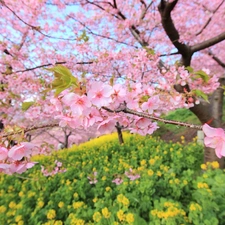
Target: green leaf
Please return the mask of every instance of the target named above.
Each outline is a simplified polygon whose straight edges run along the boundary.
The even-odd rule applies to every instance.
[[[204,71],[200,70],[193,73],[196,75],[195,78],[200,78],[205,82],[207,83],[208,82],[210,78],[209,79],[208,73],[207,75]]]
[[[79,39],[85,41],[83,42],[87,42],[89,39],[89,37],[87,35],[85,30],[84,29],[81,35],[80,35]]]
[[[195,89],[197,90],[193,90],[193,93],[198,97],[202,97],[205,101],[210,102],[208,100],[208,96],[203,92],[201,90]]]
[[[189,71],[187,72],[193,73],[194,71],[194,70],[191,66],[187,66],[186,69]]]
[[[155,53],[154,49],[150,48],[145,46],[146,47],[143,47],[149,55],[155,55]]]
[[[64,90],[72,86],[78,87],[78,79],[73,76],[71,72],[67,67],[61,65],[57,65],[54,67],[46,70],[48,70],[54,72],[55,79],[54,80],[52,83],[52,88],[55,89],[55,93],[56,97],[58,95]]]
[[[22,105],[22,110],[25,111],[29,109],[34,103],[33,101],[28,101],[30,102],[23,102]]]

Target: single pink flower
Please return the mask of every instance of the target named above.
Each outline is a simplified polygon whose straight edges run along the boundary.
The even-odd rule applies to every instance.
[[[117,178],[112,181],[112,182],[116,184],[117,185],[121,185],[119,184],[123,183],[123,179],[121,178]]]
[[[125,172],[125,174],[129,179],[133,181],[141,177],[140,176],[140,175],[135,173],[132,169],[131,167],[130,170]]]
[[[35,146],[32,144],[27,142],[23,142],[18,145],[12,147],[8,152],[8,157],[9,157],[13,160],[20,160],[24,157],[29,157],[31,154],[31,149]]]
[[[100,133],[103,134],[111,133],[115,128],[115,121],[111,119],[107,119],[107,120],[102,121],[98,126],[97,128]]]
[[[36,163],[37,162],[33,162],[19,161],[15,161],[14,163],[10,164],[9,163],[9,167],[7,173],[7,174],[11,174],[16,173],[21,174],[23,173],[28,169],[32,168]]]
[[[10,165],[5,163],[0,163],[0,173],[3,173],[8,174],[8,172]]]
[[[73,114],[74,115],[79,116],[83,114],[84,109],[90,108],[91,107],[91,103],[87,97],[86,95],[80,96],[76,94],[72,93],[67,93],[62,99],[63,103],[69,106],[70,106],[71,110]],[[86,111],[87,113],[87,110]]]
[[[91,86],[89,91],[88,92],[88,97],[91,102],[96,106],[99,108],[101,108],[103,106],[108,106],[112,101],[111,95],[113,94],[113,89],[110,85],[106,85],[102,83],[98,82],[93,82]]]
[[[8,156],[8,150],[4,147],[0,146],[0,160],[5,160]]]
[[[91,112],[87,115],[88,114],[84,114],[88,116],[84,117],[84,123],[83,121],[84,127],[88,128],[86,127],[92,126],[96,123],[102,121],[103,119],[99,112],[100,111],[95,108],[92,108]]]
[[[223,129],[221,128],[213,128],[208,125],[209,124],[204,124],[203,127],[203,132],[205,133],[206,137],[204,138],[204,142],[205,146],[212,148],[214,148],[216,153],[217,157],[220,158],[223,156],[225,156],[225,133]]]
[[[123,85],[121,84],[115,84],[113,87],[113,94],[114,100],[119,101],[124,101],[126,97],[126,90],[125,90]]]
[[[149,114],[152,114],[154,110],[158,109],[160,106],[159,107],[160,100],[158,96],[154,96],[150,98],[149,97],[148,101],[143,103],[141,107],[142,109],[142,110],[146,111],[147,110]]]
[[[94,171],[92,175],[91,173],[91,175],[87,177],[89,181],[90,184],[96,184],[98,181],[96,177],[97,175],[97,171],[95,171],[95,173]]]

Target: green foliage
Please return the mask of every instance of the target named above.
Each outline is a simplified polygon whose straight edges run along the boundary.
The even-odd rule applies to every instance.
[[[34,103],[33,101],[28,101],[30,102],[23,102],[22,105],[22,110],[25,111],[29,109]]]
[[[52,88],[55,89],[55,93],[56,97],[58,95],[64,90],[72,86],[78,87],[78,82],[77,78],[75,78],[67,67],[61,65],[57,65],[52,68],[46,70],[48,70],[54,72],[55,79],[52,83]]]
[[[197,90],[194,90],[191,92],[195,94],[193,95],[196,95],[198,97],[202,97],[205,101],[210,102],[208,100],[208,96],[203,92],[201,90],[195,89]]]
[[[85,41],[83,42],[88,42],[89,41],[89,37],[87,35],[85,30],[83,30],[82,33],[78,39],[81,40]]]
[[[44,224],[97,224],[101,225],[116,224],[131,224],[135,225],[144,224],[156,225],[193,224],[223,224],[225,207],[223,200],[225,196],[225,172],[215,168],[219,166],[215,163],[202,165],[205,173],[201,172],[203,154],[202,146],[192,143],[187,144],[182,138],[183,143],[166,143],[156,138],[133,135],[124,133],[125,145],[119,145],[116,134],[109,135],[98,138],[70,149],[57,151],[51,156],[37,156],[33,159],[40,162],[47,168],[53,168],[56,160],[60,161],[67,170],[65,173],[59,173],[53,176],[45,177],[41,173],[39,164],[21,176],[13,175],[14,176],[0,175],[1,190],[0,207],[0,224],[27,224],[31,225]],[[131,180],[124,174],[132,169],[133,174],[140,175],[136,180]],[[90,184],[88,177],[93,176],[96,171],[97,184]],[[116,185],[113,180],[120,177],[123,181],[120,185]]]
[[[192,74],[192,79],[195,80],[200,78],[206,83],[208,82],[210,78],[208,74],[202,70],[194,71],[195,70],[191,67],[189,66],[185,68],[189,71],[188,72]]]
[[[163,117],[164,118],[169,120],[173,120],[178,121],[191,123],[196,124],[200,124],[199,120],[198,119],[190,110],[186,109],[178,109],[174,111]],[[188,128],[179,126],[169,125],[171,124],[158,123],[160,128],[155,132],[154,131],[154,136],[161,136],[166,133],[169,132],[171,132],[175,134],[179,134],[179,137],[183,132],[187,131],[188,133]]]

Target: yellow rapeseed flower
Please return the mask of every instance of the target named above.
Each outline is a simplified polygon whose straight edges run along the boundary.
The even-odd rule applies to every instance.
[[[128,224],[132,224],[134,221],[134,215],[132,213],[128,213],[126,216],[126,221]]]
[[[93,219],[95,222],[99,222],[101,219],[102,218],[101,213],[97,212],[95,212],[93,216]]]
[[[201,169],[206,170],[207,168],[206,164],[201,164]]]
[[[12,200],[9,204],[9,208],[13,209],[14,208],[16,207],[16,203],[13,201]]]
[[[66,185],[69,186],[71,183],[71,181],[67,179],[66,181]]]
[[[124,211],[123,210],[119,210],[117,213],[117,218],[118,216],[119,221],[124,221],[125,219]]]
[[[104,182],[106,180],[106,176],[103,176],[102,179]]]
[[[179,182],[181,181],[177,178],[173,181],[177,184],[181,183]]]
[[[199,182],[197,185],[197,186],[199,189],[202,188],[207,188],[205,189],[209,188],[207,183],[205,183]]]
[[[187,180],[183,180],[183,184],[186,185],[188,184],[188,181]]]
[[[56,220],[54,223],[54,225],[63,225],[63,222],[60,220]]]
[[[20,198],[21,197],[25,196],[24,195],[24,194],[21,190],[19,193]]]
[[[117,201],[123,204],[123,205],[128,206],[129,204],[129,199],[126,198],[123,194],[119,194],[117,197]]]
[[[106,187],[105,189],[108,193],[111,189],[110,187]]]
[[[189,206],[190,210],[190,211],[194,211],[198,210],[201,211],[202,209],[202,208],[199,204],[195,203],[191,203],[190,208]]]
[[[78,198],[78,193],[76,191],[73,195],[74,198]]]
[[[60,201],[58,204],[58,207],[61,208],[64,206],[64,202]]]
[[[15,222],[20,222],[18,221],[22,220],[22,215],[19,215],[15,217]]]
[[[50,219],[50,220],[55,218],[56,216],[56,211],[54,209],[50,209],[47,213],[47,218]]]
[[[217,161],[213,161],[212,163],[211,161],[212,168],[215,169],[219,168],[219,163]]]
[[[107,209],[106,207],[102,209],[102,213],[103,217],[107,219],[110,218],[111,214],[112,213],[108,211],[108,207]]]
[[[2,215],[5,211],[6,213],[7,208],[4,206],[0,206],[0,212]]]
[[[78,202],[74,202],[73,204],[73,208],[76,209],[77,209],[83,206],[84,204],[84,202],[80,201]]]
[[[142,166],[146,165],[146,160],[141,160],[140,165],[141,163],[141,167]]]
[[[85,221],[81,219],[73,218],[72,217],[70,224],[73,225],[85,225]]]
[[[162,175],[163,174],[159,171],[157,171],[157,176],[161,177]]]
[[[147,172],[149,176],[152,176],[154,174],[153,170],[149,169],[151,170],[147,170],[149,171]]]
[[[44,206],[44,202],[43,201],[39,201],[38,204],[37,204],[39,208],[42,208]]]
[[[150,165],[154,165],[155,163],[155,159],[150,159],[149,162]]]
[[[22,209],[24,205],[20,202],[21,203],[17,204],[16,209]]]

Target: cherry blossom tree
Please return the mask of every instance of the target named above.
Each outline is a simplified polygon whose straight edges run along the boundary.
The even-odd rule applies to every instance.
[[[101,134],[111,132],[118,123],[132,132],[136,132],[144,135],[153,133],[158,127],[155,121],[181,125],[198,129],[203,127],[184,123],[180,121],[168,121],[161,118],[162,115],[178,108],[186,108],[190,110],[198,117],[202,124],[207,124],[215,130],[211,130],[205,125],[203,130],[206,135],[205,161],[212,161],[217,160],[223,168],[224,145],[215,144],[225,140],[224,133],[216,128],[222,127],[224,80],[224,73],[225,63],[223,62],[225,31],[223,27],[225,4],[224,0],[207,1],[167,0],[108,0],[104,1],[94,0],[32,0],[26,1],[0,0],[1,14],[0,43],[1,119],[5,126],[9,125],[13,134],[21,132],[14,126],[24,127],[22,134],[32,129],[48,125],[43,123],[53,117],[61,127],[88,129],[95,125]],[[26,128],[27,121],[34,124],[33,128]],[[6,161],[5,149],[3,145],[2,153]],[[2,138],[9,137],[4,134]],[[223,138],[218,138],[219,133]]]

